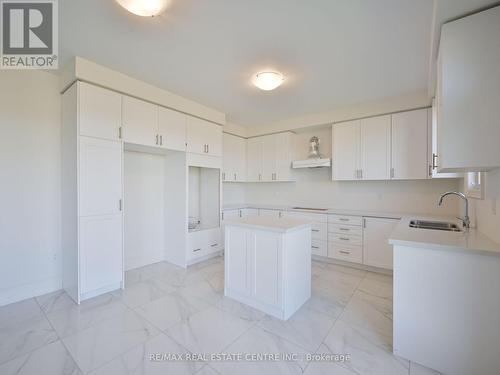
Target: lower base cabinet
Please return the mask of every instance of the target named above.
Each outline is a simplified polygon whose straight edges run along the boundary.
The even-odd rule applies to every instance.
[[[363,264],[370,266],[387,269],[393,269],[393,248],[388,241],[391,233],[400,220],[395,219],[383,218],[365,217],[363,221]]]
[[[195,262],[199,259],[210,255],[219,251],[223,248],[221,240],[221,230],[222,229],[218,228],[196,231],[188,233],[187,246],[187,263],[191,264]]]

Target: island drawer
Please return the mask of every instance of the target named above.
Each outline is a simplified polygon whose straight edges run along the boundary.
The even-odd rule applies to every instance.
[[[362,227],[358,226],[341,224],[333,224],[333,223],[328,225],[328,230],[330,233],[343,234],[351,234],[355,235],[362,236],[363,230],[362,232]]]
[[[311,224],[312,230],[312,239],[327,241],[327,239],[328,227],[326,223],[320,223],[314,222]]]
[[[351,245],[362,246],[363,243],[362,236],[358,235],[347,234],[343,234],[329,233],[328,236],[328,242],[331,243],[336,243],[342,245]]]
[[[326,257],[328,253],[328,249],[327,242],[325,241],[320,240],[312,239],[311,246],[311,251],[312,255],[316,255]]]
[[[328,219],[328,223],[331,224],[338,224],[345,225],[345,224],[349,225],[362,226],[362,217],[360,216],[335,215],[329,215]]]
[[[357,263],[362,263],[363,255],[362,246],[353,246],[345,245],[334,243],[329,243],[328,248],[328,257],[341,260]]]

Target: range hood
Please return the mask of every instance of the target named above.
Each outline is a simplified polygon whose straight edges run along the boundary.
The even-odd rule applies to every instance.
[[[310,139],[309,148],[309,159],[294,161],[292,164],[292,168],[314,168],[331,167],[331,159],[322,158],[319,149],[319,145],[320,141],[318,137],[315,136]]]
[[[321,158],[317,158],[315,159],[309,159],[303,160],[293,161],[292,166],[292,168],[296,169],[299,168],[315,168],[330,167],[331,165],[331,159]]]

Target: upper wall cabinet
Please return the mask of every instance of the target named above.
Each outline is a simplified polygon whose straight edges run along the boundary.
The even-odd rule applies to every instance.
[[[468,171],[486,171],[500,166],[500,88],[500,7],[496,7],[446,24],[442,26],[438,67],[437,97],[438,113],[438,149],[437,163],[439,172]]]
[[[154,146],[159,145],[159,136],[157,131],[158,127],[158,106],[138,99],[126,96],[123,96],[122,116],[123,126],[123,137],[125,142],[148,146]]]
[[[346,122],[333,125],[332,131],[333,163],[333,180],[355,180],[359,179],[372,180],[385,180],[390,178],[391,146],[391,120],[390,116],[380,116],[366,119]]]
[[[163,107],[159,107],[158,116],[158,130],[160,147],[172,150],[181,151],[186,151],[186,125],[187,117],[185,114],[168,109]]]
[[[397,113],[392,115],[392,162],[391,177],[394,179],[426,179],[428,175],[428,109],[421,109],[412,111]]]
[[[332,180],[377,180],[400,179],[424,179],[428,178],[427,109],[393,114],[336,124],[332,126],[333,167]]]
[[[223,167],[222,180],[228,182],[242,182],[246,181],[246,140],[241,137],[225,133],[223,135]]]
[[[216,124],[197,118],[191,116],[187,116],[187,123],[186,127],[187,139],[187,152],[207,155],[216,156],[222,156],[222,127]]]
[[[79,84],[79,123],[80,135],[111,140],[119,140],[121,131],[121,110],[122,106],[121,99],[121,95],[117,93],[100,87],[81,82]]]
[[[286,132],[247,139],[247,175],[248,181],[275,182],[283,182],[292,180],[291,171],[291,165],[293,157],[293,151],[295,136],[292,132]]]

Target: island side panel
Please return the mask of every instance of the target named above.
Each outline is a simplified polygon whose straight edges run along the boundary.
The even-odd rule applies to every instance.
[[[286,320],[298,310],[311,296],[311,231],[310,227],[299,230],[290,232],[285,235],[284,260],[284,265],[283,269],[285,277],[284,284],[284,319]]]
[[[500,367],[500,257],[466,253],[458,251],[416,248],[395,245],[394,253],[394,354],[434,369],[443,373],[456,374],[497,374]]]

